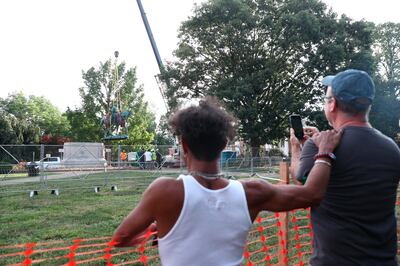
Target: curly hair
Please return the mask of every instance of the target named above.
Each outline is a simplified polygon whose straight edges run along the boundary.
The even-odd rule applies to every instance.
[[[222,105],[214,98],[210,97],[207,97],[199,101],[199,106],[191,106],[176,112],[169,120],[169,124],[174,134],[186,141],[190,150],[196,159],[204,161],[210,162],[218,158],[221,152],[226,146],[228,141],[232,140],[236,131],[236,120],[233,116],[223,109]]]

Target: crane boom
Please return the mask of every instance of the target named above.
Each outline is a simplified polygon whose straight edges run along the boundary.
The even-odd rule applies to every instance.
[[[152,31],[145,12],[144,11],[143,4],[142,6],[141,0],[137,0],[137,2],[141,15],[144,25],[154,53],[159,69],[161,74],[163,74],[165,69],[158,50],[155,40],[153,36]],[[162,96],[167,112],[168,110],[168,105],[167,105],[162,86],[158,83],[160,91],[160,92]],[[156,81],[158,82],[157,78]]]

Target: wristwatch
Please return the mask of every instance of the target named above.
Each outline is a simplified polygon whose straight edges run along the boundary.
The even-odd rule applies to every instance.
[[[322,158],[328,158],[332,160],[336,160],[336,156],[332,153],[331,152],[329,153],[318,153],[314,156],[314,160],[316,160]]]

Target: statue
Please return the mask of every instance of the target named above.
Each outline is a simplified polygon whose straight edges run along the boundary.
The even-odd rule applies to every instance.
[[[101,125],[104,132],[104,139],[118,139],[118,136],[121,136],[121,134],[124,134],[123,138],[127,138],[128,132],[128,130],[126,124],[127,120],[131,114],[131,112],[127,110],[122,111],[117,111],[117,107],[114,105],[111,109],[111,116],[108,112],[101,120]]]

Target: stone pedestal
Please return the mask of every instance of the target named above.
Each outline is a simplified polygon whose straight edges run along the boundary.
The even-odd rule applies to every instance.
[[[104,143],[79,142],[68,142],[64,144],[64,154],[62,162],[63,166],[67,168],[99,168],[104,167],[106,162],[105,157]]]

